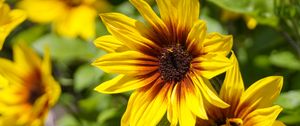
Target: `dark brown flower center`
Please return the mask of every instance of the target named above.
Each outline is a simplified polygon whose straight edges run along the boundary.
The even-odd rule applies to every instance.
[[[163,48],[161,54],[159,58],[159,69],[161,76],[162,79],[166,82],[177,82],[181,81],[189,70],[190,66],[190,62],[191,62],[193,57],[183,47],[179,45],[174,45],[169,47]]]

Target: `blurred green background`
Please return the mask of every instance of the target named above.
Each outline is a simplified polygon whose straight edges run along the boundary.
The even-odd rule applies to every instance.
[[[234,50],[240,63],[241,70],[246,86],[266,76],[279,75],[284,76],[284,87],[280,96],[276,102],[284,108],[283,112],[280,114],[279,119],[289,126],[300,126],[300,21],[300,1],[296,0],[201,0],[201,18],[207,22],[208,26],[208,32],[219,32],[225,34],[231,34],[234,38]],[[56,79],[62,85],[62,94],[58,103],[55,108],[51,111],[50,115],[53,119],[48,121],[46,125],[69,126],[115,126],[120,125],[120,120],[125,110],[130,93],[110,95],[100,94],[93,90],[100,83],[114,77],[114,75],[108,74],[90,65],[92,61],[106,53],[93,45],[92,41],[86,41],[79,38],[65,38],[58,35],[52,30],[51,24],[37,24],[29,21],[25,21],[11,33],[7,39],[3,49],[0,53],[1,57],[11,58],[12,52],[11,48],[13,43],[22,41],[27,43],[41,54],[45,45],[50,46],[53,68],[53,73]],[[136,10],[127,0],[107,0],[112,6],[112,12],[117,12],[122,13],[136,19],[143,20],[139,13]],[[96,18],[97,23],[96,27],[97,37],[108,34],[105,27],[101,22],[100,18]],[[157,6],[153,0],[148,1],[157,12]],[[13,7],[18,0],[6,0]],[[164,120],[158,125],[164,125],[166,120]]]

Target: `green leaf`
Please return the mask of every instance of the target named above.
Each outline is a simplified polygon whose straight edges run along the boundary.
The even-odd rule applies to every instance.
[[[45,25],[36,25],[34,26],[29,28],[21,32],[15,36],[13,37],[12,42],[18,42],[23,41],[27,43],[31,43],[30,44],[36,40],[40,37],[47,31],[47,27],[49,26]]]
[[[67,114],[65,115],[58,120],[56,124],[59,126],[80,126],[80,122],[74,117],[71,115]]]
[[[224,9],[234,12],[243,14],[251,16],[255,18],[259,23],[273,26],[277,26],[278,22],[278,18],[277,17],[274,13],[274,5],[273,0],[207,0],[219,6]]]
[[[279,67],[284,68],[290,69],[293,70],[300,70],[300,63],[299,59],[297,59],[295,55],[292,53],[288,51],[283,51],[281,52],[276,52],[272,53],[269,59],[271,63],[272,64]]]
[[[76,71],[74,75],[74,90],[77,92],[79,92],[86,88],[91,87],[91,86],[96,84],[100,82],[99,81],[101,77],[104,73],[104,72],[99,69],[95,67],[90,65],[91,64],[87,64],[80,66]]]
[[[283,93],[280,95],[275,103],[276,104],[280,105],[281,106],[285,109],[297,109],[295,108],[300,107],[300,90],[294,90],[287,92]]]
[[[63,38],[58,36],[54,34],[47,34],[36,41],[33,45],[34,48],[41,53],[43,52],[45,47],[48,47],[50,50],[51,57],[55,60],[62,62],[69,63],[73,61],[81,61],[79,60],[87,61],[95,57],[101,53],[95,46],[90,43],[84,41],[79,39]]]
[[[108,108],[110,109],[106,109],[99,114],[97,120],[97,121],[99,124],[100,125],[104,125],[106,121],[110,119],[115,117],[116,115],[117,113],[118,115],[118,109],[116,108]]]

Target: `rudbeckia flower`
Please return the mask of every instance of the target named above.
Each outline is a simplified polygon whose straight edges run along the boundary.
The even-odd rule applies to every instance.
[[[219,97],[227,103],[230,104],[230,108],[223,109],[217,108],[208,104],[206,105],[208,114],[209,120],[198,119],[197,124],[200,126],[285,126],[281,121],[275,121],[277,117],[282,110],[280,106],[276,105],[272,105],[274,101],[280,93],[283,83],[283,77],[279,76],[273,76],[267,77],[257,81],[253,84],[246,90],[244,90],[244,84],[239,69],[237,59],[233,53],[230,59],[234,64],[232,68],[227,71],[223,84],[220,91]]]
[[[86,40],[94,38],[95,34],[95,19],[97,15],[97,11],[105,11],[109,7],[108,3],[104,0],[21,0],[18,5],[22,9],[23,9],[28,13],[28,17],[31,21],[39,23],[46,23],[53,22],[54,30],[60,35],[73,38],[79,36]]]
[[[13,10],[11,10],[8,4],[4,3],[4,0],[0,0],[0,49],[1,51],[4,42],[6,38],[13,29],[22,22],[26,19],[26,15],[23,11],[15,9]]]
[[[21,46],[14,46],[13,51],[14,57],[13,55],[14,62],[6,59],[0,58],[0,75],[2,75],[0,90],[0,125],[5,126],[42,126],[46,118],[50,108],[54,106],[60,94],[60,87],[58,83],[54,80],[51,74],[51,70],[50,57],[48,52],[45,53],[43,62],[34,51],[23,45]]]
[[[119,13],[109,13],[101,14],[101,17],[108,30],[112,35],[103,36],[95,40],[95,45],[109,52],[109,53],[94,61],[93,65],[101,69],[106,72],[119,74],[118,76],[99,85],[95,90],[102,93],[112,94],[135,90],[131,95],[128,103],[126,111],[122,118],[121,125],[146,125],[151,126],[156,125],[167,112],[167,117],[173,126],[179,124],[183,126],[195,125],[196,117],[208,119],[203,104],[204,99],[215,106],[222,108],[230,106],[222,101],[212,90],[212,85],[205,83],[211,78],[226,71],[232,64],[226,56],[230,51],[232,46],[232,36],[228,35],[222,35],[218,33],[207,33],[206,23],[199,19],[199,0],[179,0],[175,1],[165,0],[157,0],[158,7],[160,12],[161,18],[159,18],[147,3],[143,0],[130,0],[147,22],[146,24],[126,16]]]

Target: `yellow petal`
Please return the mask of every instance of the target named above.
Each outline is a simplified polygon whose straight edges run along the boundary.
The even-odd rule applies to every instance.
[[[22,71],[23,69],[25,75],[34,70],[34,69],[39,70],[41,65],[41,61],[38,55],[29,47],[25,44],[19,43],[21,44],[14,45],[13,48],[13,58],[15,62],[16,65],[18,65],[18,68],[22,68]]]
[[[134,100],[132,100],[128,101],[134,103],[128,103],[128,105],[132,105],[127,108],[125,113],[122,118],[122,125],[125,125],[125,120],[129,119],[130,123],[130,125],[135,126],[142,126],[146,124],[150,126],[155,126],[161,119],[164,115],[166,111],[168,102],[167,100],[169,92],[170,88],[169,89],[170,85],[165,84],[165,86],[162,82],[162,80],[158,80],[156,83],[150,86],[145,87],[136,91],[135,98],[129,98]]]
[[[154,71],[158,69],[158,62],[156,58],[154,57],[143,54],[136,51],[127,51],[125,52],[117,53],[113,53],[107,54],[101,57],[95,61],[93,63],[94,66],[98,67],[102,70],[109,73],[116,73],[128,75],[144,75]]]
[[[283,82],[283,77],[281,76],[269,76],[271,77],[267,77],[260,80],[251,85],[243,94],[241,98],[240,103],[238,106],[238,111],[240,111],[243,117],[248,113],[254,110],[255,109],[267,107],[271,106],[279,94],[282,88]],[[248,105],[248,109],[247,107]]]
[[[153,84],[154,81],[158,79],[159,75],[160,74],[155,74],[147,78],[136,78],[128,76],[122,75],[120,75],[108,81],[104,82],[95,88],[95,90],[102,93],[106,93],[110,94],[115,93],[120,93],[136,89],[143,87],[150,84]]]
[[[236,108],[244,90],[244,85],[243,81],[239,68],[238,60],[236,58],[235,54],[232,52],[230,59],[233,64],[233,67],[229,69],[226,73],[226,75],[222,86],[220,92],[220,98],[231,105],[230,108],[232,108],[232,111]]]
[[[179,19],[178,26],[184,28],[188,28],[188,29],[192,27],[194,23],[198,20],[199,17],[200,5],[198,0],[178,0],[178,15]]]
[[[193,72],[192,72],[190,76],[193,82],[200,90],[200,91],[206,100],[211,104],[220,108],[228,108],[229,106],[228,104],[221,100],[213,90],[214,90],[211,85],[209,86],[207,86],[211,83],[205,83],[205,82],[202,77]]]
[[[8,80],[4,78],[4,77],[0,75],[0,91],[3,87],[4,88],[8,86]]]
[[[179,100],[179,104],[177,109],[178,109],[177,111],[179,112],[178,115],[179,124],[182,126],[194,126],[196,122],[196,118],[195,114],[192,113],[192,111],[190,111],[187,104],[189,102],[193,102],[189,100],[193,100],[191,99],[185,99],[188,98],[183,96],[186,96],[187,90],[186,91],[183,83],[179,83],[180,85],[180,89],[179,87],[177,91],[179,92],[177,97]]]
[[[175,26],[179,28],[178,30],[184,28],[190,29],[197,20],[199,16],[200,6],[199,1],[197,0],[181,0],[173,1],[167,0],[169,1],[163,0],[157,0],[157,4],[160,11],[160,14],[162,18],[165,23],[171,23],[171,25],[177,25]]]
[[[130,0],[130,1],[137,9],[140,13],[146,20],[146,21],[152,25],[150,26],[154,26],[153,27],[162,31],[166,31],[167,32],[166,30],[168,30],[166,27],[166,26],[162,20],[158,17],[149,5],[148,3],[143,0]],[[165,32],[160,32],[163,33]]]
[[[232,63],[228,58],[223,55],[215,54],[207,54],[205,55],[201,55],[198,57],[193,59],[192,64],[192,68],[198,73],[202,76],[208,79],[210,79],[224,72],[230,68],[232,67]]]
[[[187,99],[186,103],[188,107],[193,113],[194,114],[198,117],[202,119],[208,119],[205,109],[203,101],[203,96],[202,96],[200,91],[198,87],[193,84],[192,79],[191,81],[189,77],[185,82],[181,83],[182,86],[180,87],[184,90],[184,94],[186,101]]]
[[[187,40],[187,50],[191,51],[193,54],[197,54],[201,53],[203,46],[203,42],[205,38],[206,34],[206,29],[207,31],[206,24],[204,21],[200,20],[198,20],[194,25],[188,35]]]
[[[13,29],[22,22],[26,19],[26,15],[24,11],[19,10],[15,9],[16,10],[10,10],[9,6],[7,4],[3,4],[1,8],[0,9],[0,17],[4,19],[0,19],[0,49],[1,51],[4,42],[6,38]]]
[[[222,35],[218,33],[211,33],[207,35],[203,43],[204,45],[204,52],[207,53],[218,53],[222,54],[226,56],[230,51],[232,47],[233,43],[233,39],[231,35]]]
[[[110,53],[119,52],[127,51],[129,50],[127,46],[118,40],[114,37],[110,35],[104,35],[106,36],[102,36],[98,38],[94,41],[95,46],[98,48],[100,48]]]
[[[29,19],[35,22],[44,23],[50,22],[55,20],[59,17],[64,13],[65,13],[65,9],[66,9],[64,4],[63,1],[55,0],[23,0],[18,3],[18,7],[26,11]]]
[[[272,126],[280,112],[282,111],[282,108],[280,106],[276,105],[271,107],[265,108],[263,108],[255,110],[247,115],[247,116],[243,119],[247,121],[244,122],[244,126]]]
[[[73,37],[73,38],[79,35],[81,37],[86,40],[93,39],[95,35],[95,18],[97,14],[96,9],[95,11],[92,7],[85,5],[80,5],[80,6],[72,8],[65,12],[63,13],[66,15],[61,16],[59,19],[55,20],[55,25],[54,23],[55,29],[60,35],[61,35],[69,37]]]
[[[120,41],[127,46],[132,49],[141,51],[141,52],[149,50],[153,51],[159,49],[160,47],[145,37],[147,33],[146,34],[148,28],[145,27],[144,24],[134,19],[128,17],[124,15],[117,13],[107,13],[99,15],[106,26],[109,32]]]
[[[179,85],[178,87],[179,84],[175,84],[175,85],[171,93],[171,97],[168,105],[167,112],[167,118],[169,121],[171,126],[177,126],[179,113],[178,108],[177,110],[180,100],[179,101],[178,97],[180,94],[179,87],[178,89]]]

